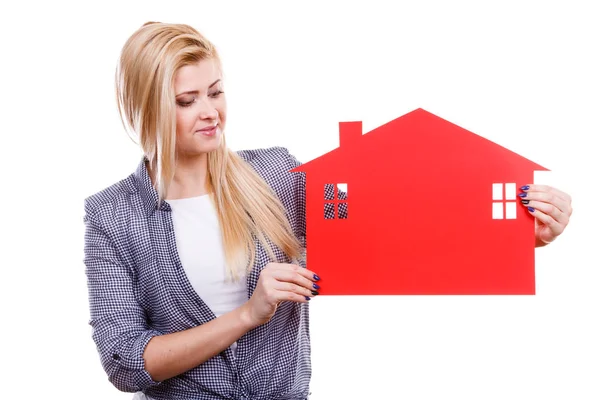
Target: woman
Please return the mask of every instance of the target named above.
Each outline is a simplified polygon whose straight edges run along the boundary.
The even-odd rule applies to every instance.
[[[319,276],[302,265],[301,257],[305,234],[304,183],[302,174],[287,173],[300,163],[282,147],[234,152],[227,149],[225,141],[226,106],[220,61],[214,45],[188,25],[146,23],[127,40],[122,52],[116,82],[119,109],[124,121],[139,137],[144,156],[134,174],[85,200],[85,260],[94,340],[109,379],[120,391],[135,392],[153,399],[307,399],[311,374],[308,309],[308,301],[319,293]],[[536,235],[539,246],[550,242],[564,230],[571,214],[570,197],[554,188],[532,185],[525,199],[538,220]]]

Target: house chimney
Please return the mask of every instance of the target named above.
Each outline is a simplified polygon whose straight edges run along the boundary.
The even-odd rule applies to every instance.
[[[349,146],[358,139],[362,136],[362,121],[354,121],[350,122],[339,122],[340,143],[340,147],[344,147]]]

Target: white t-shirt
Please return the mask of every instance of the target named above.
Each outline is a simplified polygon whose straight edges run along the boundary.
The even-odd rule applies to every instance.
[[[245,276],[238,281],[234,282],[226,278],[226,267],[220,229],[216,212],[209,194],[195,197],[172,200],[167,200],[171,207],[178,254],[185,272],[192,287],[217,317],[233,310],[247,301],[247,289]],[[231,346],[235,353],[236,343]]]

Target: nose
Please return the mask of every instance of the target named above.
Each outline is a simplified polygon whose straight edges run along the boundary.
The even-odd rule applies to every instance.
[[[200,101],[199,112],[199,118],[201,119],[205,119],[212,120],[217,119],[218,115],[218,112],[216,108],[212,105],[210,100],[206,97],[205,97]]]

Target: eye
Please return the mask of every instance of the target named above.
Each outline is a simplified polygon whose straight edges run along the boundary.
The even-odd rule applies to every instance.
[[[210,94],[210,97],[214,97],[215,98],[219,96],[224,93],[222,90],[217,90],[219,91],[216,91]]]
[[[177,104],[182,107],[188,107],[192,105],[196,100],[195,96],[194,98],[190,100],[186,99],[182,100],[177,100]]]

